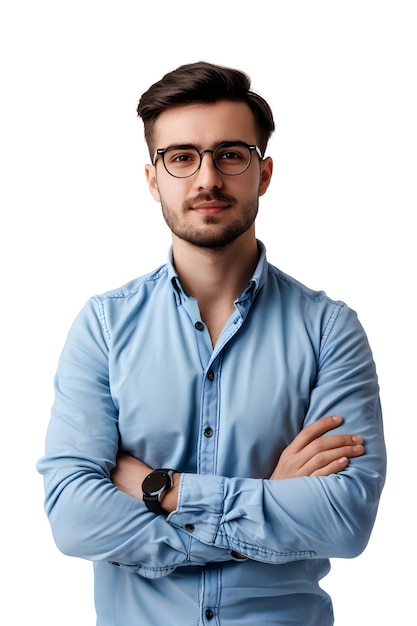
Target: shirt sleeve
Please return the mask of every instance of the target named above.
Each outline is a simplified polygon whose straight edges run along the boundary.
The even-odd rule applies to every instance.
[[[187,530],[170,525],[163,516],[156,516],[148,511],[143,503],[118,490],[111,482],[110,473],[115,465],[119,443],[118,412],[111,395],[109,377],[108,344],[104,319],[100,319],[95,300],[90,300],[73,323],[61,355],[55,380],[55,400],[46,439],[45,456],[38,461],[37,468],[44,478],[45,494],[45,507],[57,547],[66,554],[95,561],[107,561],[149,578],[167,575],[177,567],[233,559],[230,549],[206,544],[192,538]]]
[[[238,551],[251,559],[267,563],[280,563],[309,558],[354,557],[361,553],[367,544],[374,523],[385,478],[386,459],[377,375],[368,341],[355,313],[346,306],[340,306],[323,331],[319,356],[318,371],[305,421],[305,426],[325,415],[340,414],[344,417],[344,423],[337,431],[363,435],[366,454],[350,461],[345,470],[327,477],[304,477],[280,480],[270,480],[185,474],[181,478],[177,510],[167,518],[173,526],[186,530],[193,537],[207,544]]]

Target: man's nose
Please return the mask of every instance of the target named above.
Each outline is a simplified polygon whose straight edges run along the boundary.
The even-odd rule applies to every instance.
[[[201,153],[201,164],[196,176],[196,183],[201,187],[218,187],[222,186],[223,182],[221,174],[215,166],[213,158],[213,150],[206,150]]]

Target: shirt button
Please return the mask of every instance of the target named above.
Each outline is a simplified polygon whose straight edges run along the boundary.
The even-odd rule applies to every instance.
[[[205,615],[208,620],[211,620],[213,618],[214,614],[212,610],[211,609],[207,609],[205,612]]]
[[[185,527],[186,531],[190,532],[191,533],[193,532],[195,528],[193,524],[186,524]]]
[[[204,328],[204,326],[202,322],[201,321],[197,321],[195,324],[195,328],[200,331],[202,331]]]
[[[207,375],[207,377],[209,381],[213,381],[215,376],[213,372],[214,371],[209,371]]]
[[[204,433],[205,437],[209,438],[213,436],[213,430],[209,427],[207,427],[204,431]]]

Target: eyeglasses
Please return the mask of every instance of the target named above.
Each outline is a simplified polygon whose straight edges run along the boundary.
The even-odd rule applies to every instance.
[[[195,147],[191,145],[177,145],[162,149],[157,149],[154,156],[153,163],[155,164],[157,157],[161,155],[166,171],[172,176],[178,178],[186,178],[195,174],[200,168],[204,154],[211,153],[214,166],[220,173],[232,176],[240,175],[248,169],[251,163],[253,150],[257,153],[260,159],[262,155],[260,148],[255,145],[249,145],[243,142],[225,142],[220,144],[213,150],[205,150],[201,152]]]

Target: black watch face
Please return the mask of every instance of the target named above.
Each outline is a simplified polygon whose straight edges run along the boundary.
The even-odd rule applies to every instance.
[[[170,485],[171,481],[170,477],[168,473],[163,471],[158,471],[150,473],[144,480],[142,487],[145,494],[151,495],[160,491],[161,489]]]

